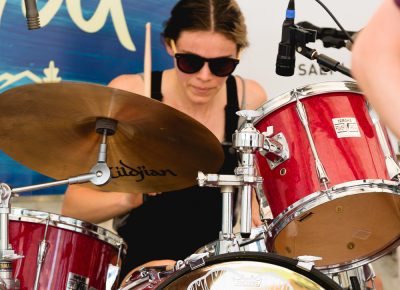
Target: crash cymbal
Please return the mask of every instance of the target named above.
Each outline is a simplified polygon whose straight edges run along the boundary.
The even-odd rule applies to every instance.
[[[111,171],[111,181],[101,189],[139,193],[167,191],[184,188],[196,184],[197,171],[217,172],[223,161],[222,147],[216,137],[203,125],[187,115],[158,101],[129,92],[95,84],[72,82],[31,84],[13,88],[0,94],[0,149],[15,160],[26,166],[47,176],[60,180],[88,172],[97,162],[102,135],[96,132],[96,120],[101,117],[118,121],[115,133],[107,137],[107,164]]]

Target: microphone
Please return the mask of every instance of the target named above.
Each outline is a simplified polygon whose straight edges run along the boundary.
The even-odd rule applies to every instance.
[[[28,28],[29,30],[42,28],[41,27],[40,24],[39,15],[36,4],[36,0],[25,0],[26,14]]]
[[[290,0],[286,12],[286,17],[283,23],[282,27],[282,31],[281,42],[279,43],[278,52],[276,63],[276,73],[281,76],[291,76],[294,74],[295,64],[295,54],[296,50],[295,35],[295,30],[292,28],[295,28],[294,20],[295,16],[295,7],[294,0]]]

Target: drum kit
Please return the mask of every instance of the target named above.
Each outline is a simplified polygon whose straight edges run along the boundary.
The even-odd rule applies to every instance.
[[[135,94],[94,84],[65,82],[57,83],[26,85],[0,93],[0,148],[17,161],[58,181],[18,188],[1,183],[0,232],[0,289],[206,289],[374,289],[374,273],[370,263],[396,248],[400,240],[400,199],[399,178],[400,170],[386,132],[354,82],[328,82],[300,87],[270,100],[254,111],[245,110],[237,112],[245,121],[232,136],[233,147],[238,153],[238,165],[231,176],[214,174],[222,164],[223,154],[219,141],[206,127],[182,113],[157,101]],[[22,192],[66,184],[81,183],[85,186],[101,186],[106,190],[117,190],[135,193],[169,191],[190,186],[197,183],[201,186],[219,187],[223,197],[222,212],[222,227],[218,238],[172,266],[144,267],[134,271],[118,287],[117,282],[120,264],[127,246],[121,237],[90,223],[55,214],[11,207],[11,198]],[[267,202],[272,214],[271,218],[261,216],[264,225],[252,229],[252,192],[258,197],[262,213]],[[240,194],[240,232],[235,234],[233,222],[233,197],[236,191]]]

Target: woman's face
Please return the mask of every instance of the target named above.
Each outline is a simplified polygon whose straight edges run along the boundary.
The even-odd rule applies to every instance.
[[[219,33],[206,31],[183,31],[180,35],[176,42],[175,41],[177,53],[189,53],[198,55],[205,58],[228,57],[233,58],[237,58],[237,48],[235,43]],[[213,74],[210,70],[207,61],[197,73],[190,74],[180,71],[176,64],[176,59],[175,61],[175,67],[177,74],[178,80],[182,86],[185,96],[195,103],[202,104],[206,103],[216,95],[224,85],[227,77],[219,77]],[[167,46],[169,54],[174,55],[174,54],[170,46]]]

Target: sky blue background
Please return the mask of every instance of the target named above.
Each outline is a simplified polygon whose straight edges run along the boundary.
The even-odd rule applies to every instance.
[[[163,23],[168,17],[175,0],[164,0],[160,1],[150,0],[143,1],[133,0],[121,0],[130,35],[136,47],[136,52],[128,51],[120,44],[113,24],[109,15],[104,27],[96,33],[87,33],[81,30],[72,20],[66,7],[65,0],[56,15],[48,25],[37,30],[28,30],[25,18],[21,8],[21,0],[7,0],[5,5],[0,24],[0,86],[6,82],[1,76],[5,73],[16,75],[28,69],[42,78],[44,77],[43,69],[47,67],[50,60],[54,60],[56,65],[60,70],[59,75],[63,81],[82,81],[106,85],[111,79],[120,74],[143,72],[143,63],[145,32],[145,26],[147,22],[151,22],[152,32],[152,69],[162,69],[172,66],[172,60],[166,53],[160,38]],[[4,153],[0,151],[0,182],[4,182],[13,187],[18,187],[52,181],[52,179],[37,173],[18,163]],[[98,1],[86,0],[81,2],[84,18],[89,19],[97,7]],[[41,194],[62,194],[66,188],[62,186],[31,192],[27,192],[20,195]],[[11,88],[33,82],[28,78],[24,78],[15,83],[0,90],[0,93]],[[38,5],[39,11],[47,1],[39,0]]]

